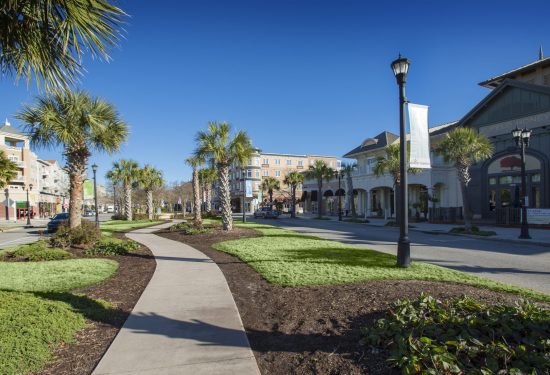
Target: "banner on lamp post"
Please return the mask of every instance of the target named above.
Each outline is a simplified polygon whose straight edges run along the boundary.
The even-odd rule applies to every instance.
[[[408,103],[408,107],[410,131],[410,168],[418,168],[427,169],[431,168],[428,123],[428,106]]]
[[[90,200],[94,198],[94,190],[93,181],[90,179],[85,179],[83,185],[83,199],[86,200]]]
[[[250,180],[245,180],[245,196],[248,198],[252,198],[253,196],[252,181]]]

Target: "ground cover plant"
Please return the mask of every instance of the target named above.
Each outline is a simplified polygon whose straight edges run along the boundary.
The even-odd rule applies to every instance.
[[[117,220],[113,220],[100,223],[100,228],[102,235],[107,236],[111,236],[115,233],[120,233],[127,232],[132,230],[160,224],[162,223],[162,221],[140,220],[129,221]]]
[[[91,256],[111,256],[122,255],[130,253],[135,251],[140,248],[141,245],[134,241],[121,239],[114,237],[107,237],[100,240],[92,247],[86,250],[84,254]]]
[[[195,235],[200,234],[211,233],[213,229],[204,225],[196,226],[192,224],[185,222],[181,222],[183,223],[178,223],[171,226],[169,228],[170,231],[178,231],[186,235]]]
[[[212,246],[216,249],[234,255],[247,263],[270,282],[287,286],[322,285],[355,283],[372,280],[419,280],[451,282],[477,286],[497,291],[508,292],[549,301],[550,296],[524,288],[509,285],[431,264],[419,262],[413,262],[410,268],[401,268],[396,266],[396,256],[349,245],[334,241],[326,240],[271,226],[250,223],[239,225],[259,231],[263,236],[256,238],[245,238],[218,243]]]
[[[485,230],[481,230],[477,227],[475,226],[474,225],[468,233],[464,227],[458,227],[452,228],[449,232],[449,233],[456,234],[467,234],[481,236],[491,236],[496,235],[496,231]]]
[[[0,260],[9,261],[47,261],[68,259],[72,257],[71,253],[62,249],[49,247],[46,241],[41,240],[34,243],[22,245],[16,247],[2,252]]]
[[[444,301],[423,294],[413,301],[408,299],[398,300],[392,307],[384,318],[377,320],[373,326],[364,329],[365,341],[376,348],[390,349],[389,363],[402,369],[405,374],[423,373],[432,374],[540,374],[550,372],[550,310],[527,301],[519,301],[513,306],[502,304],[487,305],[469,297],[460,297]]]

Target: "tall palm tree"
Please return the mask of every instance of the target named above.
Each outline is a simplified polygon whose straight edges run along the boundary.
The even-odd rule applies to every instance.
[[[358,165],[355,163],[343,163],[341,171],[346,177],[347,192],[346,195],[348,199],[349,205],[351,209],[352,218],[356,220],[357,216],[354,197],[352,173]]]
[[[493,154],[493,147],[487,137],[476,132],[473,128],[459,127],[447,133],[443,141],[435,148],[435,152],[443,156],[445,162],[454,164],[457,170],[461,188],[463,204],[465,231],[470,232],[472,228],[472,213],[467,192],[468,186],[471,179],[469,170],[472,165],[480,161],[490,158]]]
[[[113,167],[107,174],[107,178],[122,182],[124,193],[124,214],[127,221],[132,221],[133,216],[132,207],[132,190],[135,184],[139,181],[140,175],[140,171],[137,161],[122,159],[113,163]]]
[[[386,156],[384,157],[378,157],[373,171],[376,176],[380,176],[388,172],[393,178],[393,186],[395,194],[395,201],[399,203],[399,195],[401,178],[400,167],[400,147],[399,143],[394,143],[387,146],[385,150]],[[408,167],[407,173],[415,174],[420,172],[421,169]],[[400,218],[399,212],[396,212],[396,222],[399,222]],[[399,204],[396,211],[400,210]]]
[[[187,164],[192,167],[193,171],[192,183],[193,197],[193,219],[195,224],[199,226],[202,222],[201,203],[200,187],[199,174],[199,168],[203,163],[203,159],[196,156],[193,156],[186,159]]]
[[[81,56],[87,51],[92,57],[98,57],[109,60],[107,49],[116,45],[120,37],[123,19],[126,15],[123,11],[106,0],[83,1],[79,0],[6,0],[0,2],[0,71],[4,74],[14,74],[17,80],[24,76],[28,83],[34,76],[37,86],[43,83],[47,90],[64,87],[76,82],[82,71]]]
[[[315,160],[313,164],[309,166],[308,170],[305,173],[305,177],[316,180],[318,188],[318,218],[322,218],[323,213],[322,194],[323,180],[329,181],[334,175],[335,171],[327,165],[325,161],[319,160]]]
[[[207,131],[202,131],[198,132],[196,137],[197,147],[195,155],[204,160],[209,160],[211,164],[215,166],[218,172],[219,188],[219,193],[221,205],[223,229],[227,231],[232,230],[232,213],[229,180],[229,169],[232,164],[244,165],[251,156],[254,151],[251,141],[245,131],[238,131],[231,139],[231,128],[229,124],[225,122],[220,123],[214,122],[209,122]]]
[[[25,123],[31,142],[35,145],[47,148],[59,146],[63,147],[63,154],[66,159],[70,185],[70,228],[81,226],[82,186],[89,158],[92,150],[110,153],[118,151],[123,142],[127,139],[128,131],[128,125],[120,119],[119,115],[114,106],[99,98],[94,98],[82,91],[58,91],[53,94],[39,97],[35,106],[26,106],[16,117]]]
[[[214,183],[217,179],[217,172],[215,168],[210,167],[208,168],[204,168],[199,171],[199,179],[203,187],[205,204],[205,211],[210,214],[212,210],[212,187]]]
[[[296,219],[296,190],[299,185],[303,183],[305,178],[303,174],[295,171],[292,171],[285,176],[284,183],[291,188],[291,198],[292,206],[291,217]]]
[[[9,159],[4,151],[0,149],[0,189],[3,188],[12,180],[18,175],[18,167],[16,163]]]
[[[140,170],[139,177],[139,184],[144,190],[146,194],[147,198],[147,211],[149,220],[153,220],[153,190],[163,187],[164,183],[162,172],[158,170],[150,165],[146,165]]]
[[[269,195],[270,201],[271,204],[273,201],[273,197],[274,191],[276,191],[280,190],[280,181],[277,179],[273,177],[268,177],[263,180],[261,184],[261,188],[262,192],[267,191]]]

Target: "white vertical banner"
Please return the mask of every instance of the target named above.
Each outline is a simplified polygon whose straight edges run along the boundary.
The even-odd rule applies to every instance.
[[[410,131],[410,168],[418,168],[427,169],[431,168],[430,155],[430,150],[428,124],[428,106],[408,103],[408,107]]]

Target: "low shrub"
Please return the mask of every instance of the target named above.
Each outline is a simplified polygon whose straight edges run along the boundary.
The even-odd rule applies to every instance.
[[[202,225],[198,225],[196,226],[192,224],[184,222],[185,223],[178,223],[171,226],[169,228],[170,231],[180,231],[184,233],[186,235],[194,235],[201,234],[210,233],[212,232],[212,228],[203,227]]]
[[[50,238],[50,245],[53,247],[67,248],[71,246],[80,245],[93,245],[101,238],[101,232],[94,222],[86,221],[82,221],[81,226],[72,229],[66,225],[61,225],[55,235]]]
[[[100,240],[95,246],[85,251],[85,255],[100,256],[109,256],[124,255],[137,250],[141,247],[137,242],[129,240],[122,240],[114,238]]]
[[[490,231],[480,230],[478,226],[472,226],[471,231],[472,232],[467,233],[464,227],[458,227],[452,228],[449,232],[449,233],[458,234],[469,234],[481,236],[491,236],[496,235],[496,231]]]
[[[362,219],[356,218],[358,219],[349,218],[347,219],[343,219],[344,222],[361,223],[369,223],[371,222],[367,219]]]
[[[443,302],[422,293],[416,301],[398,300],[390,310],[387,317],[377,320],[372,328],[364,328],[365,341],[370,345],[390,349],[390,365],[401,368],[404,374],[426,373],[432,374],[541,374],[550,372],[550,310],[529,302],[521,300],[513,306],[498,304],[490,306],[468,297],[461,297]]]
[[[48,261],[68,259],[72,257],[70,253],[62,249],[48,247],[46,241],[38,241],[31,244],[22,245],[13,251],[9,251],[5,254],[4,258],[18,258],[16,260],[37,262],[40,261]]]

